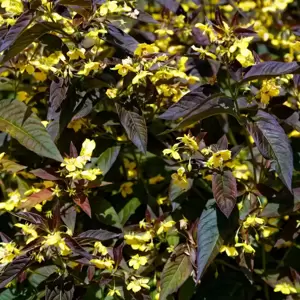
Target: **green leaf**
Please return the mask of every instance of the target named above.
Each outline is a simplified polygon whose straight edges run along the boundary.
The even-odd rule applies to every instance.
[[[20,53],[28,46],[37,39],[46,33],[52,31],[60,31],[61,29],[61,25],[57,23],[43,22],[41,22],[34,25],[30,28],[22,32],[18,37],[11,45],[3,55],[0,60],[2,64],[3,63],[14,57]]]
[[[49,276],[57,271],[59,271],[58,270],[57,266],[53,265],[48,265],[50,266],[46,266],[38,268],[32,271],[31,275],[28,278],[28,280],[32,286],[37,287],[42,282],[46,280]]]
[[[221,174],[213,174],[212,185],[213,194],[220,209],[228,219],[236,203],[237,191],[237,187],[236,180],[231,171],[225,171]]]
[[[122,228],[121,222],[119,217],[113,206],[112,207],[111,203],[104,199],[100,199],[99,202],[93,211],[96,215],[98,217],[99,221],[107,225],[113,226],[118,228]]]
[[[124,207],[120,210],[118,214],[120,221],[120,223],[124,226],[126,222],[127,222],[131,215],[135,213],[135,211],[141,204],[138,198],[133,198],[127,202]]]
[[[283,129],[278,122],[275,117],[271,115],[266,112],[260,110],[256,115],[253,122],[248,123],[247,128],[249,132],[252,136],[260,153],[267,159],[272,160],[275,164],[275,168],[277,173],[279,177],[286,186],[290,191],[292,190],[291,183],[292,183],[293,161],[293,154],[290,142]]]
[[[167,299],[167,296],[177,291],[188,278],[191,274],[193,267],[190,258],[188,254],[188,249],[185,244],[181,244],[176,247],[174,251],[166,263],[162,272],[161,279],[161,285],[160,300],[164,300]]]
[[[0,163],[5,171],[13,173],[16,173],[27,168],[26,166],[22,165],[19,164],[15,162],[4,158],[0,160]]]
[[[42,156],[48,157],[58,161],[62,161],[63,159],[56,146],[53,142],[47,131],[37,116],[33,112],[24,122],[24,117],[27,111],[27,106],[23,103],[19,101],[15,100],[2,100],[0,103],[0,130],[6,132],[12,137],[18,140],[20,144],[24,146],[28,149]]]
[[[206,209],[202,213],[198,224],[197,241],[198,246],[197,253],[197,265],[198,269],[197,274],[197,280],[201,280],[200,279],[207,268],[218,254],[220,249],[223,244],[224,240],[221,235],[218,227],[217,210],[214,204],[214,199],[207,202]]]
[[[126,132],[130,140],[136,145],[139,150],[145,154],[146,154],[147,148],[147,126],[144,117],[135,112],[131,111],[128,111],[116,103],[116,108],[119,115],[120,121]]]
[[[97,167],[101,170],[103,175],[105,175],[110,169],[116,160],[119,154],[121,148],[120,146],[116,146],[114,147],[113,147],[106,149],[92,165]]]
[[[15,299],[19,297],[19,293],[16,291],[14,291],[14,292],[9,289],[5,289],[1,294],[0,292],[0,300],[11,300]]]
[[[173,179],[172,179],[170,184],[168,193],[169,197],[169,198],[171,202],[178,198],[178,197],[186,192],[191,189],[191,188],[193,184],[193,179],[189,178],[188,179],[188,186],[184,189],[176,184],[175,184]]]

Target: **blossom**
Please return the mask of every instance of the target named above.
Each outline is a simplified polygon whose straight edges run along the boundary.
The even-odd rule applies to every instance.
[[[11,211],[18,206],[21,202],[21,197],[20,193],[16,190],[17,191],[10,192],[8,195],[9,199],[4,202],[0,202],[0,209],[3,209],[7,211]]]
[[[228,246],[223,245],[222,247],[221,245],[220,251],[220,253],[225,252],[226,252],[227,256],[237,256],[238,254],[237,250],[234,248],[236,247]]]
[[[187,189],[189,185],[189,183],[186,176],[185,171],[186,170],[182,167],[181,167],[176,171],[178,172],[171,175],[174,184],[182,189]]]
[[[124,166],[127,171],[127,175],[129,179],[134,178],[137,176],[136,164],[135,162],[131,162],[126,158],[124,158]]]
[[[199,149],[198,143],[196,141],[195,137],[192,136],[188,134],[189,135],[185,134],[184,135],[183,137],[178,137],[177,140],[179,140],[187,146],[190,150],[195,151]]]
[[[104,256],[105,256],[108,252],[107,248],[99,241],[97,241],[96,243],[95,241],[94,248],[96,252],[95,254],[99,253]]]
[[[264,219],[256,217],[257,216],[251,215],[249,216],[248,216],[246,220],[243,223],[243,227],[246,228],[250,227],[251,225],[252,227],[255,226],[256,224],[260,225],[264,224]]]
[[[159,235],[163,233],[164,232],[168,232],[176,223],[176,222],[172,220],[170,221],[164,221],[160,223],[160,227],[158,228],[157,233]]]
[[[129,71],[130,72],[137,72],[137,68],[134,68],[132,65],[132,59],[128,57],[127,59],[123,59],[122,62],[122,64],[118,64],[113,68],[110,69],[113,70],[117,70],[119,75],[121,75],[123,77],[127,75]]]
[[[88,160],[91,158],[94,148],[95,150],[96,144],[94,140],[85,139],[85,140],[82,145],[81,151],[80,152],[80,156],[84,157],[87,161]]]
[[[84,64],[84,68],[78,72],[79,75],[83,75],[88,76],[90,72],[94,70],[95,71],[99,69],[100,67],[100,63],[98,62],[94,62],[90,61],[90,62]]]
[[[262,83],[262,87],[261,87],[259,95],[262,103],[267,105],[272,97],[278,96],[280,92],[280,88],[276,83],[274,79],[269,79],[271,80],[264,80]]]
[[[128,194],[129,195],[133,193],[132,185],[133,187],[133,182],[125,182],[127,183],[123,183],[120,187],[120,191],[123,197],[126,198]]]
[[[197,47],[193,45],[191,48],[195,51],[199,53],[201,58],[205,59],[207,57],[214,59],[218,58],[216,56],[216,55],[210,52],[202,47]]]
[[[117,97],[118,89],[116,88],[111,88],[106,90],[106,94],[109,98],[113,99]]]
[[[245,243],[237,243],[236,242],[235,247],[243,247],[244,251],[247,253],[255,253],[255,249],[250,245]]]
[[[208,159],[207,164],[208,167],[211,168],[219,168],[223,166],[223,163],[231,159],[231,151],[229,150],[222,150],[212,153],[212,156]]]
[[[112,270],[113,268],[114,262],[115,261],[110,258],[106,258],[102,259],[93,259],[89,261],[97,267],[97,268],[102,269]]]
[[[124,239],[126,243],[127,244],[131,246],[133,250],[136,250],[145,251],[149,250],[149,244],[146,244],[151,241],[152,237],[151,233],[149,231],[145,231],[147,232],[141,234],[137,234],[131,233],[124,235]]]
[[[54,232],[53,232],[44,237],[44,239],[42,242],[42,248],[51,247],[49,246],[54,246],[59,250],[61,255],[64,256],[70,254],[71,252],[70,248],[66,245],[65,240],[65,239],[61,237],[61,233],[58,231]]]
[[[163,155],[167,156],[168,155],[172,158],[176,160],[180,160],[181,158],[179,153],[178,152],[178,144],[174,144],[171,149],[164,149],[163,151]]]
[[[139,292],[141,289],[142,288],[150,289],[150,287],[147,283],[149,282],[149,279],[147,278],[143,278],[135,279],[133,276],[133,280],[127,285],[127,290],[131,290],[135,293]]]
[[[114,288],[109,290],[107,295],[113,297],[115,295],[119,296],[120,298],[121,296],[120,290],[119,290],[115,288]]]
[[[140,266],[144,266],[147,262],[148,260],[146,256],[139,256],[139,254],[135,254],[137,255],[132,256],[130,260],[129,261],[129,266],[134,267],[132,268],[136,270],[140,268]]]
[[[24,234],[29,235],[29,237],[26,242],[26,244],[30,244],[29,243],[37,238],[38,238],[38,234],[36,230],[36,227],[32,224],[26,224],[16,223],[14,226],[21,228],[24,233]]]
[[[159,174],[159,175],[156,176],[149,179],[149,184],[152,185],[156,184],[164,180],[165,178]]]
[[[92,169],[90,169],[82,171],[80,174],[82,178],[87,180],[92,181],[96,179],[97,177],[97,175],[101,175],[102,173],[102,171],[100,169],[96,168]]]
[[[137,47],[134,52],[134,55],[139,56],[146,56],[146,55],[154,53],[159,52],[159,48],[153,44],[141,43],[137,46]]]
[[[291,284],[284,282],[283,283],[279,283],[275,285],[274,290],[274,292],[281,292],[283,294],[287,295],[295,293],[297,293],[297,291]]]
[[[85,51],[87,51],[83,48],[79,48],[81,49],[77,49],[69,50],[67,53],[68,57],[69,55],[70,60],[76,60],[80,58],[85,59]]]
[[[2,0],[1,3],[1,7],[5,9],[7,13],[15,14],[17,15],[22,13],[23,11],[23,4],[21,0]]]
[[[7,264],[13,261],[14,258],[20,254],[20,250],[17,248],[15,243],[13,242],[6,243],[2,242],[0,244],[0,264]]]

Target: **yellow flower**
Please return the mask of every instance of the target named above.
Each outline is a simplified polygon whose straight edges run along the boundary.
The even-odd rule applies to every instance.
[[[218,168],[224,165],[223,164],[223,163],[231,159],[231,151],[229,150],[221,150],[212,154],[212,156],[208,159],[207,164],[208,167],[211,168]]]
[[[7,264],[13,261],[14,258],[20,254],[20,251],[17,247],[16,249],[16,244],[13,242],[6,243],[2,242],[4,243],[0,243],[0,264]]]
[[[87,51],[83,48],[79,49],[77,49],[69,50],[67,53],[68,57],[69,55],[70,60],[76,60],[80,58],[85,59],[85,51]]]
[[[129,71],[130,72],[137,72],[137,69],[132,66],[132,59],[128,57],[127,59],[123,59],[122,62],[122,64],[118,64],[113,68],[110,69],[113,70],[118,70],[118,74],[122,76],[123,77],[127,75]]]
[[[150,289],[150,287],[147,283],[149,282],[149,280],[148,278],[144,278],[136,279],[133,277],[133,279],[127,286],[127,290],[131,290],[135,293],[139,292],[140,291],[142,287],[148,289]]]
[[[78,72],[79,75],[83,75],[88,76],[90,72],[94,70],[95,71],[99,69],[100,67],[100,63],[98,62],[89,62],[84,64],[84,68]]]
[[[110,258],[106,258],[102,259],[93,259],[89,261],[97,267],[97,268],[102,269],[113,270],[114,260],[113,260]]]
[[[159,48],[153,44],[152,44],[143,43],[139,44],[135,50],[134,55],[139,56],[145,56],[150,54],[159,52]]]
[[[164,221],[160,223],[160,227],[158,228],[157,233],[159,235],[163,233],[164,232],[168,232],[176,223],[176,222],[172,220],[170,221]]]
[[[213,42],[217,40],[216,34],[215,33],[211,26],[208,24],[197,23],[195,26],[196,28],[200,29],[203,33],[204,34],[208,36],[211,42]]]
[[[109,98],[113,99],[117,97],[118,89],[116,88],[110,88],[112,89],[108,89],[106,90],[106,94]]]
[[[128,194],[129,195],[133,193],[132,185],[133,187],[133,182],[125,182],[127,183],[123,183],[120,188],[120,191],[123,197],[126,198]]]
[[[173,183],[182,189],[187,189],[189,185],[189,183],[186,176],[185,171],[186,170],[182,167],[180,167],[177,171],[177,173],[173,173],[171,176],[172,180],[173,178]]]
[[[199,47],[199,48],[193,45],[191,48],[195,51],[199,53],[200,54],[200,58],[205,59],[207,57],[211,58],[215,60],[217,58],[216,55],[210,52],[202,47]]]
[[[14,226],[21,228],[24,233],[24,234],[29,235],[29,237],[26,241],[26,244],[30,244],[29,243],[37,238],[38,238],[38,234],[36,230],[35,231],[35,226],[32,224],[26,224],[16,223]]]
[[[108,2],[104,2],[100,7],[100,8],[99,12],[100,16],[104,17],[105,16],[109,13],[113,13],[118,11],[118,7],[117,3],[119,2],[115,1],[106,1]]]
[[[168,197],[158,197],[157,201],[158,205],[169,204],[168,199]]]
[[[7,13],[16,14],[21,14],[23,11],[23,4],[21,0],[1,0],[1,7],[5,9]]]
[[[165,178],[159,174],[159,175],[156,176],[149,179],[149,184],[152,185],[156,184],[164,180]]]
[[[47,75],[43,72],[34,72],[33,75],[34,78],[38,81],[44,82],[47,78]]]
[[[167,156],[168,155],[172,158],[176,160],[180,160],[181,158],[179,153],[178,152],[178,144],[174,144],[171,149],[164,149],[163,151],[163,155]]]
[[[280,88],[276,83],[274,79],[269,79],[271,80],[264,80],[261,87],[259,95],[262,103],[267,105],[272,97],[278,96],[280,92]]]
[[[121,294],[119,290],[115,288],[109,290],[107,295],[112,297],[113,296],[116,294],[117,296],[121,297]]]
[[[254,1],[250,1],[246,0],[247,1],[241,1],[238,3],[238,7],[242,9],[243,11],[247,12],[252,10],[256,8],[256,3]]]
[[[139,254],[135,254],[137,255],[132,256],[130,260],[129,261],[129,266],[134,267],[132,268],[136,270],[140,268],[140,266],[144,266],[147,262],[148,260],[146,256],[139,256]]]
[[[137,234],[131,233],[133,234],[128,234],[124,235],[124,239],[126,243],[127,244],[131,246],[133,250],[136,250],[145,251],[149,250],[149,245],[147,244],[150,240],[151,242],[152,237],[151,233],[148,231],[144,232],[146,233],[141,234]]]
[[[262,226],[260,229],[262,230],[262,234],[264,238],[268,238],[271,235],[279,231],[278,230],[278,229],[273,227],[267,226]]]
[[[250,245],[245,243],[237,243],[236,242],[235,247],[243,247],[244,251],[247,253],[255,253],[255,249]]]
[[[234,160],[233,169],[233,174],[235,178],[239,179],[248,180],[252,175],[247,164],[240,164],[239,162],[235,161]]]
[[[102,173],[102,171],[100,169],[96,168],[92,169],[90,169],[82,171],[80,174],[82,178],[90,181],[96,180],[97,176],[97,175],[101,175]]]
[[[295,293],[297,293],[297,291],[291,284],[284,282],[285,283],[280,283],[275,285],[274,292],[281,292],[283,294],[287,295]]]
[[[252,227],[256,225],[263,225],[264,223],[264,219],[256,217],[257,216],[251,215],[249,216],[248,216],[246,220],[243,223],[243,227],[245,228]]]
[[[146,220],[144,219],[140,221],[139,222],[139,227],[143,229],[146,229],[148,225],[148,223],[144,221]]]
[[[53,188],[51,188],[52,192],[52,195],[54,195],[58,197],[62,196],[61,195],[62,190],[60,189],[58,185],[54,185],[56,186]]]
[[[127,171],[127,175],[129,179],[134,178],[137,176],[136,164],[135,162],[131,162],[126,158],[122,161],[124,161],[124,167],[125,167]]]
[[[220,249],[220,253],[225,252],[226,252],[227,256],[234,257],[232,256],[237,256],[238,254],[237,250],[234,248],[236,247],[228,246],[223,245]]]
[[[5,154],[5,152],[1,152],[3,153],[0,153],[0,161],[1,161]]]
[[[59,250],[61,255],[64,256],[70,254],[71,252],[70,248],[66,245],[64,238],[61,237],[61,233],[58,231],[54,232],[53,232],[44,237],[44,241],[42,241],[42,248],[51,247],[49,246],[54,246]]]
[[[16,190],[17,191],[10,192],[8,195],[8,200],[4,202],[0,202],[0,209],[3,209],[7,211],[11,211],[18,206],[21,202],[21,197],[20,193]]]
[[[79,156],[75,158],[64,158],[64,162],[62,163],[61,164],[62,167],[66,167],[66,169],[70,172],[72,172],[76,170],[76,168],[82,169],[84,166],[86,162],[86,160],[82,157]]]
[[[32,97],[30,96],[29,95],[26,91],[19,91],[17,94],[17,100],[18,100],[22,102],[28,103],[29,101]]]
[[[83,142],[80,154],[80,156],[84,157],[87,161],[88,160],[91,158],[94,148],[95,150],[96,144],[94,140],[85,139],[85,141]]]
[[[177,140],[179,140],[183,143],[189,148],[191,149],[189,150],[195,151],[199,149],[198,143],[196,141],[195,137],[194,137],[189,134],[187,136],[185,133],[183,137],[178,137]]]
[[[108,253],[108,251],[106,247],[99,241],[97,241],[96,243],[95,241],[94,248],[96,253],[95,254],[99,253],[104,256]]]

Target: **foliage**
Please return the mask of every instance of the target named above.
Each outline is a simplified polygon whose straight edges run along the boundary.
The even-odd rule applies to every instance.
[[[0,214],[0,299],[161,299],[299,299],[300,291],[299,238],[300,168],[299,160],[300,52],[299,2],[291,0],[190,1],[164,0],[151,1],[95,0],[0,0],[0,141],[1,191]]]

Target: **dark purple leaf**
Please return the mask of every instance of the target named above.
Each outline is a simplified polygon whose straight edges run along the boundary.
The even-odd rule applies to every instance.
[[[139,11],[139,13],[137,17],[138,20],[142,22],[153,24],[157,24],[159,22],[157,21],[149,14],[143,11]]]
[[[293,77],[294,87],[298,89],[300,89],[300,74],[294,74]]]
[[[225,134],[217,141],[217,144],[218,150],[224,150],[228,149],[228,140]]]
[[[120,237],[121,233],[117,233],[108,231],[103,229],[99,229],[97,230],[89,230],[81,233],[75,238],[79,241],[87,239],[95,240],[104,241]]]
[[[211,100],[215,98],[221,96],[218,94],[215,96],[209,96],[204,93],[204,87],[200,87],[196,90],[192,91],[189,93],[183,96],[178,102],[169,107],[162,115],[158,116],[162,119],[171,120],[176,120],[187,115],[192,112],[201,107],[202,107],[204,111],[207,107],[211,107]]]
[[[41,226],[45,228],[47,228],[48,227],[47,222],[42,216],[36,213],[28,212],[21,212],[14,214],[19,218],[26,220],[26,221],[35,225]]]
[[[9,47],[10,47],[12,43],[16,40],[21,33],[30,23],[33,19],[34,13],[31,11],[27,11],[22,14],[17,20],[15,24],[10,28],[1,44],[0,45],[0,52],[4,51],[5,50]]]
[[[28,46],[37,39],[48,32],[53,31],[57,31],[61,30],[61,25],[57,23],[47,22],[41,22],[34,25],[30,28],[22,32],[18,37],[6,51],[1,58],[1,62],[3,63],[9,60],[14,57],[20,53]]]
[[[74,298],[74,292],[75,288],[74,285],[73,280],[71,277],[63,278],[63,276],[61,276],[56,279],[49,282],[46,286],[46,293],[45,300],[73,300]]]
[[[113,256],[116,266],[118,266],[123,258],[123,253],[124,243],[122,243],[116,247],[113,248]]]
[[[27,266],[31,263],[32,259],[31,257],[25,256],[21,256],[19,257],[18,257],[4,268],[5,269],[1,271],[0,280],[0,289],[2,289],[16,277],[24,270],[25,270]]]
[[[91,218],[91,209],[89,201],[86,195],[82,194],[80,195],[78,195],[73,199],[76,204]]]
[[[123,107],[116,103],[116,107],[119,117],[120,121],[126,132],[129,138],[135,145],[139,150],[145,154],[146,154],[147,150],[147,126],[144,117],[135,112],[126,110]]]
[[[2,242],[7,243],[9,243],[11,240],[12,239],[5,234],[6,233],[0,232],[0,237]]]
[[[177,1],[173,0],[155,0],[164,7],[173,12],[174,13],[176,13],[179,7],[179,3]]]
[[[258,111],[258,112],[254,119],[254,122],[248,123],[247,127],[255,142],[258,149],[263,156],[267,159],[272,160],[275,164],[276,171],[279,177],[289,190],[291,191],[292,187],[291,187],[293,167],[293,155],[291,146],[289,140],[281,126],[279,124],[275,117],[263,111]]]
[[[40,178],[46,180],[54,181],[59,180],[59,178],[53,175],[46,170],[42,169],[35,169],[37,170],[33,170],[29,173],[31,173]]]
[[[58,4],[66,6],[77,6],[82,8],[91,9],[92,5],[92,0],[61,0],[57,1],[57,5]]]
[[[65,78],[58,78],[57,81],[53,80],[50,86],[49,106],[47,116],[47,120],[49,120],[56,119],[56,115],[59,113],[61,106],[62,102],[63,102],[67,95],[68,86],[67,81]]]
[[[76,223],[76,216],[77,214],[75,206],[69,206],[69,204],[67,204],[61,208],[61,217],[66,226],[74,232]]]
[[[179,244],[175,249],[166,263],[162,272],[161,277],[161,283],[160,300],[166,300],[169,295],[177,291],[188,278],[192,274],[193,268],[189,254],[188,246],[184,244]]]
[[[292,74],[296,73],[300,71],[300,64],[297,62],[291,62],[289,63],[273,61],[266,61],[268,62],[263,62],[255,65],[251,67],[250,68],[246,73],[244,76],[242,81],[248,81],[260,78],[269,77],[274,77],[287,74]]]
[[[107,29],[107,34],[105,35],[105,39],[107,42],[117,46],[132,55],[137,47],[139,43],[132,37],[120,29],[110,24],[108,24]]]
[[[71,249],[73,253],[81,256],[90,260],[92,259],[92,255],[89,253],[82,247],[80,245],[76,240],[67,235],[66,234],[65,239],[66,243],[69,248]]]
[[[198,226],[197,239],[198,248],[197,253],[197,268],[198,266],[197,275],[197,280],[200,279],[207,268],[218,254],[221,247],[224,241],[219,231],[217,219],[217,211],[215,207],[209,205],[213,202],[211,200],[207,205],[207,209],[204,210],[201,215]]]
[[[70,147],[70,157],[76,158],[77,156],[78,158],[78,152],[75,146],[71,140]]]
[[[217,204],[221,210],[227,218],[229,217],[236,203],[237,191],[237,185],[236,180],[231,171],[225,171],[221,174],[214,174],[213,177],[212,182],[212,186],[213,194]]]

